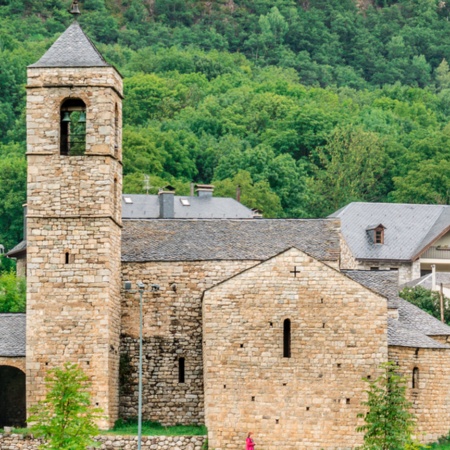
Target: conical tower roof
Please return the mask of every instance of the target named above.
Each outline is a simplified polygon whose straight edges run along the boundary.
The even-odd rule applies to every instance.
[[[81,28],[78,22],[74,21],[54,43],[42,57],[39,61],[29,66],[38,68],[43,67],[108,67],[110,66],[104,59],[93,43],[86,35]]]

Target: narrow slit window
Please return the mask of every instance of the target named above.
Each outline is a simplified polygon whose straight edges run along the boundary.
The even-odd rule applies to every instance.
[[[291,323],[290,319],[286,319],[284,320],[283,329],[283,357],[288,358],[292,357],[291,356]]]
[[[80,99],[71,98],[64,101],[61,106],[60,113],[60,155],[71,156],[84,155],[86,150],[86,104]]]
[[[418,389],[419,387],[419,370],[416,366],[413,370],[412,375],[412,388],[414,389]]]
[[[179,383],[185,383],[185,359],[184,357],[180,357],[178,361],[178,367]]]
[[[117,178],[114,178],[113,195],[113,206],[114,212],[113,210],[114,217],[117,217],[118,203],[119,194],[118,191],[118,183]]]
[[[65,255],[65,264],[69,264],[70,262],[70,256],[69,252],[66,252]]]
[[[115,157],[118,157],[119,143],[119,111],[117,103],[115,106],[114,126],[114,133],[115,138],[114,143],[114,153]]]

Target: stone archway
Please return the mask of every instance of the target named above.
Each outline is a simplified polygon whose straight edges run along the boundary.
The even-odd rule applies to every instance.
[[[2,365],[0,368],[0,428],[6,426],[23,427],[26,423],[26,406],[25,373],[16,367]]]

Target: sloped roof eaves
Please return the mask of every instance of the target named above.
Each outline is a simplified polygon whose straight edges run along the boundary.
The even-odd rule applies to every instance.
[[[12,249],[8,252],[6,254],[7,257],[14,257],[26,252],[27,245],[27,241],[25,240],[18,244]]]
[[[25,356],[26,342],[26,314],[17,314],[7,313],[5,314],[0,314],[0,356],[7,357],[18,357]]]
[[[388,346],[396,346],[418,348],[447,349],[450,350],[450,346],[441,343],[417,331],[394,319],[388,319]]]
[[[388,308],[398,308],[398,271],[380,271],[358,270],[343,270],[342,272],[344,273],[352,279],[357,282],[388,299]]]
[[[124,220],[122,238],[122,262],[168,261],[233,260],[264,260],[291,247],[295,247],[322,261],[337,261],[339,257],[339,221],[326,219],[312,220],[290,219],[232,219],[228,220],[214,219],[195,220],[183,219],[158,219],[154,220]]]
[[[411,261],[420,247],[425,245],[432,237],[438,235],[436,230],[430,235],[432,228],[443,230],[445,226],[445,220],[449,220],[446,226],[450,225],[450,218],[449,213],[442,214],[444,210],[450,207],[442,205],[424,205],[377,203],[352,203],[329,216],[341,218],[342,222],[342,233],[354,257],[359,260],[372,261],[382,260],[397,261]],[[387,228],[384,238],[384,244],[373,244],[370,240],[366,228],[374,223],[380,223]]]

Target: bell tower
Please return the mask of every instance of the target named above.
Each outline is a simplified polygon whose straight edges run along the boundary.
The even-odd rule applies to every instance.
[[[106,62],[75,20],[37,63],[28,66],[27,104],[28,211],[27,216],[27,399],[28,407],[44,397],[44,380],[47,370],[70,361],[79,364],[92,381],[92,401],[102,409],[106,418],[100,425],[107,428],[118,418],[118,388],[120,309],[120,271],[122,156],[121,148],[122,98],[122,79],[117,70]],[[72,14],[79,14],[76,0],[72,6]]]

